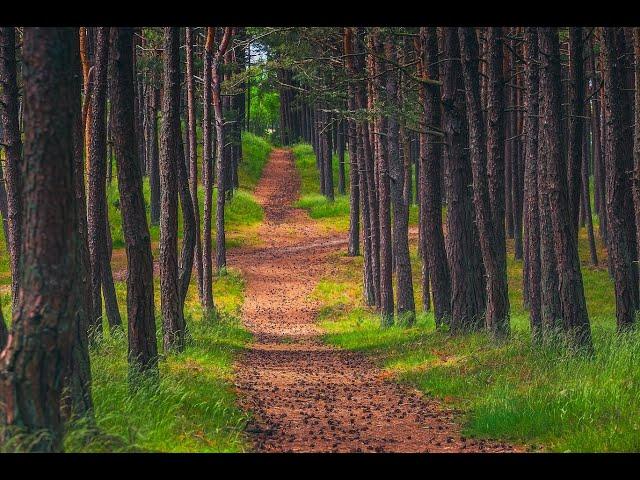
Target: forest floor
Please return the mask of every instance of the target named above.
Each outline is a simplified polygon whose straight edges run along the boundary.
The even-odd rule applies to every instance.
[[[456,412],[406,386],[390,381],[385,374],[363,355],[327,345],[322,342],[322,331],[315,322],[322,305],[312,295],[319,281],[331,273],[332,261],[337,251],[346,248],[346,235],[328,230],[301,209],[293,206],[299,197],[301,181],[290,150],[274,149],[255,191],[255,197],[264,210],[264,220],[259,229],[260,244],[244,246],[229,251],[229,263],[240,269],[245,281],[245,301],[241,312],[244,324],[255,338],[241,355],[236,366],[236,384],[239,390],[241,406],[253,414],[246,431],[256,451],[267,452],[497,452],[514,451],[513,447],[504,443],[462,437]]]

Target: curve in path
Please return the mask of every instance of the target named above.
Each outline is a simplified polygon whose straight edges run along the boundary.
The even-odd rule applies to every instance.
[[[414,390],[384,379],[381,371],[362,355],[330,347],[320,341],[321,332],[314,322],[320,306],[309,297],[317,283],[328,270],[328,255],[346,247],[346,238],[321,231],[303,210],[292,207],[299,194],[299,179],[290,150],[276,149],[272,154],[254,194],[265,210],[265,220],[260,228],[261,246],[232,250],[229,255],[231,264],[240,268],[246,280],[246,293],[242,320],[255,337],[255,341],[242,356],[236,365],[237,383],[243,408],[252,412],[252,420],[247,430],[256,451],[267,452],[449,452],[510,451],[511,447],[503,444],[463,438],[452,412]]]

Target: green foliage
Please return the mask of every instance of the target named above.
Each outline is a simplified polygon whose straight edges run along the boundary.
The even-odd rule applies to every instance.
[[[345,151],[345,169],[346,195],[338,195],[337,191],[338,173],[338,160],[337,155],[333,154],[332,163],[335,191],[335,202],[330,202],[320,193],[319,184],[319,172],[316,166],[316,159],[311,145],[306,143],[299,143],[292,147],[297,169],[301,179],[301,196],[296,205],[308,211],[310,217],[319,220],[326,226],[339,231],[347,231],[349,227],[349,173],[350,169],[349,156]],[[409,224],[414,227],[418,222],[418,212],[417,205],[410,205],[409,216]]]
[[[464,419],[465,433],[472,436],[503,439],[555,451],[637,451],[640,446],[639,428],[640,400],[640,331],[621,336],[615,333],[615,298],[612,283],[605,268],[595,269],[588,266],[587,234],[581,229],[579,243],[586,298],[592,326],[596,355],[593,359],[568,354],[548,346],[535,346],[531,344],[528,314],[522,306],[522,262],[513,260],[513,241],[509,241],[508,270],[513,335],[508,342],[496,343],[483,333],[451,337],[446,331],[435,331],[432,312],[419,312],[416,325],[410,328],[398,326],[380,329],[377,315],[363,306],[361,280],[362,258],[337,257],[336,261],[342,265],[339,271],[318,285],[315,295],[322,302],[321,321],[328,342],[341,347],[367,353],[396,378],[465,412]],[[417,306],[421,297],[417,251],[412,249],[412,258]],[[606,265],[603,248],[600,244],[600,260]]]
[[[218,314],[204,317],[199,307],[195,287],[190,289],[186,312],[190,339],[183,353],[162,358],[160,364],[160,382],[156,385],[148,379],[141,379],[137,389],[133,392],[129,389],[126,334],[121,329],[108,334],[91,350],[94,401],[97,432],[89,431],[86,424],[73,425],[65,440],[65,450],[75,452],[122,452],[137,451],[178,452],[230,452],[243,451],[246,446],[241,434],[248,417],[236,406],[232,380],[232,362],[234,357],[250,339],[250,335],[240,326],[239,313],[244,291],[243,281],[239,275],[232,273],[216,279],[214,289]],[[125,304],[126,290],[125,282],[118,282],[117,289],[120,305]],[[158,349],[162,351],[162,336],[160,316],[156,314]]]

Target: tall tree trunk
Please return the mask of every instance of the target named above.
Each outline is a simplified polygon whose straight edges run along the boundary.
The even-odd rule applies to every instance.
[[[478,63],[479,53],[475,30],[471,27],[464,27],[459,29],[461,55],[465,89],[469,135],[469,141],[473,182],[473,195],[475,210],[475,218],[478,228],[481,250],[486,273],[487,300],[485,321],[486,329],[496,337],[507,337],[510,331],[506,265],[506,252],[499,252],[489,195],[487,176],[494,177],[499,173],[499,169],[487,171],[487,141],[482,112]]]
[[[201,300],[202,305],[207,311],[211,311],[214,307],[212,287],[212,255],[211,251],[212,241],[211,229],[212,219],[213,165],[211,121],[211,111],[212,103],[211,99],[212,89],[211,82],[212,52],[214,37],[214,27],[208,27],[204,56],[203,89],[203,153],[202,168],[204,195],[203,222],[202,247],[202,277]]]
[[[338,184],[338,191],[341,196],[346,194],[345,162],[345,120],[339,120],[336,127],[337,132],[336,135],[336,148],[338,156],[338,171],[339,175]]]
[[[541,138],[546,166],[546,176],[543,188],[547,191],[553,235],[559,283],[560,305],[565,336],[574,346],[590,351],[592,347],[589,321],[586,306],[577,248],[577,237],[570,218],[566,166],[563,156],[561,119],[562,115],[562,87],[560,75],[560,61],[558,39],[558,32],[556,28],[539,28],[538,32],[539,50],[541,62],[540,77],[540,115],[543,133]]]
[[[177,240],[178,230],[178,161],[178,148],[182,148],[178,141],[180,133],[179,122],[180,81],[179,66],[179,27],[164,27],[163,67],[163,84],[162,119],[160,161],[161,209],[160,228],[160,266],[161,306],[163,321],[164,351],[183,351],[185,343],[185,325],[179,285]]]
[[[158,355],[157,351],[154,304],[153,267],[150,238],[145,211],[142,182],[142,176],[139,166],[137,143],[141,138],[136,136],[134,109],[135,96],[134,92],[133,31],[130,27],[115,28],[113,36],[112,51],[113,58],[112,103],[114,150],[117,162],[118,185],[127,257],[127,280],[128,356],[130,371],[134,375],[138,372],[150,372],[157,374]]]
[[[409,208],[408,199],[405,195],[405,166],[400,154],[399,143],[399,125],[395,107],[388,116],[387,129],[387,141],[388,169],[391,192],[391,198],[393,210],[393,222],[392,237],[395,253],[396,292],[398,321],[410,325],[415,322],[415,306],[409,249],[408,232]],[[398,102],[398,86],[397,75],[394,71],[386,74],[386,92],[388,105],[392,106]],[[388,37],[384,43],[384,54],[386,59],[395,65],[397,58],[394,44]]]
[[[608,251],[612,269],[616,298],[616,315],[618,330],[625,330],[635,322],[633,257],[635,253],[625,233],[626,225],[627,187],[625,178],[628,174],[626,168],[626,155],[624,143],[628,141],[626,137],[623,113],[623,72],[620,60],[621,50],[617,43],[615,27],[602,27],[603,69],[607,123],[606,175],[606,207],[608,223]]]
[[[357,129],[357,125],[355,119],[348,119],[346,122],[346,132],[348,135],[348,146],[350,167],[349,174],[349,209],[350,213],[348,251],[348,256],[357,256],[360,252],[360,220],[361,204],[360,176],[359,167]],[[355,76],[355,70],[352,56],[353,52],[353,33],[351,27],[345,27],[343,37],[343,52],[345,55],[345,66],[347,75],[351,77]],[[350,112],[354,112],[356,108],[355,90],[356,86],[349,82],[348,87],[347,107]],[[363,219],[363,234],[366,235],[365,223]],[[367,282],[367,276],[365,272],[365,282],[365,286]]]
[[[152,225],[159,225],[160,221],[160,182],[158,124],[157,114],[159,99],[159,93],[158,89],[154,87],[149,87],[149,110],[148,114],[149,118],[149,152],[148,156],[149,168],[150,200],[150,219]]]
[[[526,62],[525,67],[525,83],[526,93],[525,106],[526,110],[525,125],[526,139],[525,154],[525,177],[524,181],[526,214],[525,218],[524,233],[528,247],[526,251],[524,276],[528,277],[527,286],[527,294],[530,313],[530,321],[532,337],[535,342],[539,342],[542,338],[541,290],[540,225],[538,171],[539,160],[538,156],[539,102],[539,65],[537,27],[525,27]]]
[[[12,304],[16,307],[18,286],[17,282],[20,277],[19,267],[22,236],[21,228],[22,202],[22,179],[20,173],[22,153],[22,142],[20,133],[18,112],[19,108],[16,62],[15,27],[0,27],[0,111],[2,119],[2,141],[6,157],[4,173],[7,201],[7,211],[9,242],[9,253],[11,265],[12,283]]]
[[[441,128],[440,101],[440,93],[436,85],[421,83],[419,93],[423,96],[424,110],[424,123],[421,127],[420,140],[420,166],[419,170],[420,184],[419,193],[421,222],[424,226],[421,252],[424,270],[428,271],[433,297],[435,323],[437,327],[448,323],[451,315],[451,282],[447,260],[442,224],[441,186],[442,138],[434,134]],[[437,62],[438,52],[436,27],[421,27],[420,31],[421,43],[424,49],[423,65],[421,67],[423,80],[438,80],[438,66]],[[427,134],[427,129],[434,130],[432,134]],[[423,271],[423,283],[426,276]],[[426,301],[423,297],[423,306]]]
[[[443,53],[446,60],[440,64],[440,78],[442,82],[442,114],[445,149],[447,156],[446,184],[448,207],[447,217],[448,237],[448,256],[450,264],[452,296],[451,332],[456,333],[479,330],[483,327],[482,315],[485,309],[485,296],[484,269],[480,255],[479,242],[474,221],[474,211],[471,188],[472,181],[470,173],[471,168],[467,140],[467,125],[464,98],[457,93],[463,89],[458,35],[456,27],[443,27]]]
[[[108,219],[106,193],[106,140],[105,125],[106,95],[109,27],[99,27],[96,34],[97,40],[94,85],[91,101],[91,123],[90,132],[88,184],[88,238],[91,266],[91,273],[92,293],[94,310],[90,325],[93,334],[99,335],[102,330],[102,299],[101,292],[104,290],[107,316],[111,327],[121,324],[117,306],[113,309],[114,298],[108,295],[114,294],[113,285],[108,285],[111,267],[109,261],[107,223]]]
[[[569,208],[571,221],[577,235],[579,227],[578,214],[580,201],[583,128],[584,123],[583,118],[585,93],[584,92],[584,64],[583,31],[582,27],[569,27],[569,139],[567,171],[569,194]]]
[[[225,27],[224,34],[212,63],[212,100],[214,108],[216,139],[217,146],[216,151],[217,196],[216,213],[216,265],[219,272],[223,272],[226,268],[226,255],[224,213],[227,179],[225,173],[226,166],[223,152],[225,143],[224,136],[224,119],[222,109],[220,67],[222,58],[227,48],[231,33],[231,27]]]
[[[8,347],[3,353],[0,381],[0,402],[3,406],[2,416],[6,438],[15,433],[29,433],[35,440],[18,446],[33,451],[61,451],[63,428],[60,412],[64,375],[70,359],[81,296],[81,277],[79,273],[79,250],[78,220],[74,184],[74,157],[71,103],[78,92],[73,91],[73,55],[77,48],[77,37],[71,28],[25,28],[23,49],[25,94],[25,139],[23,168],[24,204],[30,207],[23,209],[20,280],[17,307],[13,313],[13,331]]]
[[[376,162],[378,166],[378,177],[377,184],[379,212],[379,248],[378,253],[380,273],[380,309],[382,326],[392,325],[394,321],[394,301],[392,281],[393,272],[392,265],[393,247],[392,243],[391,220],[390,176],[387,143],[377,135],[378,150],[376,156]],[[375,49],[375,58],[372,54],[371,70],[370,74],[378,73],[375,84],[376,94],[375,101],[379,103],[385,75],[377,65],[378,61],[377,56],[381,54],[380,44],[378,38],[378,28],[371,33],[371,39]],[[381,118],[378,132],[381,132],[384,125]]]
[[[193,36],[191,27],[185,27],[186,47],[186,74],[187,94],[188,126],[189,164],[189,186],[194,213],[195,227],[195,260],[198,285],[198,291],[202,293],[202,286],[203,282],[202,275],[202,243],[200,231],[200,216],[197,189],[198,182],[197,175],[197,153],[196,130],[195,105],[193,77],[194,79],[193,64]]]

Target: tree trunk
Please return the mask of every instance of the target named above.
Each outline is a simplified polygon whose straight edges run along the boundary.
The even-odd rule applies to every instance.
[[[216,265],[219,272],[224,272],[226,268],[226,255],[224,213],[227,179],[225,173],[227,167],[223,153],[224,147],[224,119],[222,111],[220,68],[221,60],[226,50],[229,40],[231,28],[226,26],[224,34],[212,64],[212,100],[214,108],[215,121],[216,141],[217,146],[216,151],[217,196],[216,213]]]
[[[178,230],[178,160],[178,149],[182,147],[178,141],[180,133],[179,122],[180,79],[179,68],[179,27],[164,27],[163,67],[163,85],[162,118],[160,161],[161,208],[160,229],[160,265],[161,307],[163,320],[164,346],[165,353],[172,350],[180,352],[185,348],[185,326],[179,285],[177,240]]]
[[[22,143],[19,126],[19,104],[16,65],[15,27],[0,27],[0,111],[2,119],[2,141],[6,156],[4,172],[4,176],[7,200],[7,212],[9,240],[9,253],[11,265],[12,283],[12,305],[16,307],[18,286],[17,282],[20,277],[19,267],[22,236],[21,228],[22,204],[22,180],[20,172],[22,153]]]
[[[152,86],[149,90],[149,135],[149,156],[148,154],[149,170],[150,198],[150,219],[152,225],[159,225],[160,221],[160,182],[158,124],[157,114],[159,99],[159,90]]]
[[[625,212],[628,207],[626,200],[627,186],[625,178],[628,174],[626,167],[626,155],[624,143],[628,141],[625,132],[625,125],[623,117],[623,70],[619,59],[621,52],[616,37],[615,27],[602,27],[603,69],[607,123],[607,139],[605,160],[606,168],[606,207],[608,223],[608,249],[612,270],[616,297],[616,315],[618,330],[624,330],[630,327],[635,321],[633,257],[634,253],[625,233],[626,225],[626,217]]]
[[[213,161],[211,149],[212,145],[211,118],[211,96],[212,92],[211,85],[212,50],[213,46],[214,28],[208,26],[204,57],[203,88],[203,153],[202,168],[204,195],[202,247],[202,276],[201,302],[206,311],[213,311],[214,305],[212,287],[212,255],[211,250],[212,240],[211,229],[212,219]]]
[[[583,130],[584,102],[585,95],[584,90],[584,62],[583,31],[582,27],[569,27],[569,34],[569,141],[567,171],[569,194],[569,208],[571,221],[577,235],[579,227],[578,214],[580,201]]]
[[[467,139],[467,127],[464,97],[457,94],[463,89],[459,44],[457,29],[453,27],[443,27],[443,58],[448,59],[441,63],[440,78],[442,82],[442,108],[445,150],[447,154],[445,183],[447,192],[448,211],[447,215],[448,253],[451,274],[452,302],[451,331],[455,333],[480,330],[483,326],[482,316],[485,309],[485,294],[484,269],[480,255],[479,242],[474,221],[474,211],[471,188],[472,181],[470,173],[471,169]]]
[[[590,327],[586,306],[577,248],[577,237],[570,218],[566,167],[563,156],[561,119],[562,115],[562,89],[560,73],[560,61],[558,39],[558,32],[556,28],[538,28],[539,51],[541,60],[540,79],[540,114],[542,129],[541,141],[546,165],[546,177],[542,188],[547,190],[559,282],[560,305],[565,336],[574,346],[588,351],[592,350]]]
[[[158,355],[157,351],[154,304],[153,267],[150,238],[145,211],[142,182],[142,176],[139,166],[140,159],[136,159],[138,153],[137,144],[142,138],[136,136],[136,128],[134,114],[135,93],[134,95],[133,29],[129,27],[115,28],[112,46],[113,63],[112,98],[113,132],[114,148],[117,164],[118,185],[127,259],[127,280],[128,358],[131,373],[146,372],[157,374]]]
[[[524,191],[525,189],[525,221],[524,230],[526,249],[524,277],[527,276],[527,295],[530,314],[530,322],[532,337],[535,342],[539,342],[542,338],[541,295],[540,225],[538,174],[538,168],[539,160],[538,155],[539,101],[538,40],[536,27],[525,27],[526,62],[525,67],[525,79],[526,97],[525,102],[526,114],[525,121],[526,143]]]
[[[486,273],[487,300],[485,322],[487,330],[496,337],[502,338],[508,336],[510,330],[509,317],[509,302],[507,286],[506,259],[506,252],[498,251],[500,243],[496,239],[496,231],[491,210],[487,176],[492,178],[501,173],[499,169],[487,171],[487,140],[482,113],[478,62],[479,54],[476,34],[474,29],[470,27],[459,28],[461,55],[465,89],[469,135],[469,141],[473,182],[473,197],[475,209],[475,218],[478,228],[481,250]],[[497,162],[491,162],[495,166]]]
[[[18,437],[18,447],[39,452],[58,451],[62,449],[63,426],[60,413],[63,380],[70,358],[82,295],[78,256],[79,250],[78,220],[74,184],[73,116],[69,114],[73,99],[78,93],[73,90],[73,55],[77,48],[77,37],[72,28],[25,28],[23,48],[25,96],[25,140],[23,169],[24,203],[30,207],[23,210],[20,278],[17,307],[13,313],[13,331],[8,347],[3,353],[0,381],[0,399],[3,406],[2,418],[5,425],[5,441],[14,433],[28,433],[34,441],[21,444]]]
[[[420,223],[424,225],[421,251],[423,266],[423,284],[426,276],[425,269],[428,273],[433,297],[435,323],[437,327],[449,323],[451,314],[451,281],[447,261],[442,224],[441,185],[442,139],[434,134],[427,134],[427,128],[436,132],[441,128],[440,101],[440,92],[435,86],[422,83],[420,87],[420,93],[423,97],[424,111],[424,123],[421,127],[420,140],[420,166],[419,170],[420,186],[419,190],[420,212]],[[421,27],[420,34],[424,52],[422,69],[422,78],[436,80],[438,76],[438,66],[437,62],[438,52],[436,27]],[[423,297],[423,306],[426,301]]]
[[[411,325],[415,322],[415,306],[409,249],[408,232],[409,208],[408,199],[405,195],[405,166],[400,154],[399,143],[399,125],[395,107],[388,116],[387,129],[387,141],[388,169],[391,192],[391,198],[393,210],[393,220],[392,239],[394,247],[395,259],[396,291],[398,321],[404,324]],[[398,86],[397,75],[394,71],[386,74],[386,92],[388,105],[392,106],[398,103]],[[388,37],[384,44],[384,52],[386,59],[395,65],[397,58],[394,44]]]
[[[102,331],[102,299],[101,292],[104,290],[107,315],[111,327],[121,324],[117,304],[115,309],[111,308],[114,299],[108,295],[114,293],[112,284],[108,285],[111,267],[109,261],[107,223],[108,219],[106,195],[106,134],[105,130],[106,102],[106,88],[108,64],[108,51],[109,27],[99,27],[96,34],[97,40],[94,85],[91,101],[91,123],[90,132],[88,184],[88,238],[91,266],[91,278],[94,312],[90,323],[92,334],[100,335]]]
[[[200,216],[197,189],[198,180],[197,177],[197,153],[196,130],[195,105],[193,77],[194,79],[192,43],[193,43],[192,27],[185,27],[186,47],[186,73],[187,95],[188,125],[189,165],[189,185],[194,214],[195,228],[195,260],[198,285],[198,291],[202,293],[202,286],[203,282],[202,275],[202,242],[200,232]]]

